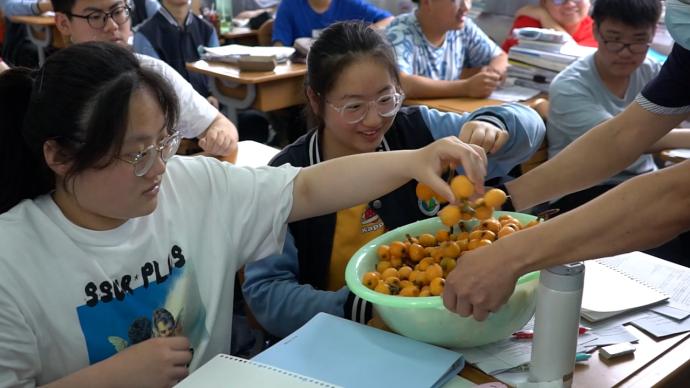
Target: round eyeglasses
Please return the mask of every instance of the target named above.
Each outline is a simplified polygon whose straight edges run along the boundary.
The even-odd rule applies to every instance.
[[[130,18],[131,9],[128,6],[124,5],[113,9],[109,12],[100,11],[95,11],[85,15],[80,15],[71,13],[67,13],[68,16],[85,19],[91,28],[98,29],[103,29],[106,25],[109,17],[119,26],[126,23]]]
[[[328,104],[331,108],[340,113],[344,120],[349,124],[354,124],[363,121],[372,105],[375,107],[377,113],[380,117],[387,118],[394,116],[399,110],[404,99],[404,95],[400,93],[393,93],[391,94],[383,95],[374,100],[366,101],[351,101],[339,106],[337,106],[327,101]]]
[[[134,166],[134,172],[135,176],[140,177],[146,175],[150,170],[154,164],[159,152],[162,161],[165,163],[177,152],[181,141],[180,133],[177,131],[165,138],[158,144],[149,146],[140,152],[116,157],[122,161],[128,163]]]
[[[611,41],[603,40],[604,45],[606,49],[613,53],[618,53],[627,47],[629,51],[634,54],[641,54],[647,52],[651,44],[650,42],[630,43],[626,43],[615,41]]]

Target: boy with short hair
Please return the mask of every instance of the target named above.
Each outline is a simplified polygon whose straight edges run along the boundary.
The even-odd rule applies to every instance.
[[[173,69],[164,62],[145,55],[137,55],[143,66],[153,69],[166,79],[173,86],[180,102],[180,115],[178,127],[184,137],[191,138],[198,137],[201,148],[214,155],[227,155],[236,151],[238,138],[236,127],[204,98],[195,91],[190,84]],[[56,25],[63,36],[67,36],[72,43],[79,43],[93,41],[106,41],[126,46],[132,35],[130,21],[131,10],[125,0],[52,0],[55,13]]]
[[[417,9],[410,13],[397,16],[386,29],[386,34],[396,52],[403,88],[408,97],[416,98],[469,97],[486,98],[499,86],[506,73],[508,62],[507,56],[467,15],[471,6],[471,0],[414,0],[418,5]],[[481,68],[477,73],[465,79],[461,79],[461,74],[465,68]]]

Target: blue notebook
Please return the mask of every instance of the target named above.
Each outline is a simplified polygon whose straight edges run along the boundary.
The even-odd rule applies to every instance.
[[[301,328],[252,359],[251,360],[349,388],[378,388],[385,386],[400,388],[440,387],[458,373],[464,367],[464,359],[459,353],[324,313],[319,313]]]

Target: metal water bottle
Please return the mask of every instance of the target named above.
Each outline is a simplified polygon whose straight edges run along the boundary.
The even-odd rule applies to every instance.
[[[537,295],[537,301],[533,341],[528,381],[540,386],[571,387],[575,362],[584,280],[585,268],[583,263],[577,262],[570,264],[552,267],[541,271]]]

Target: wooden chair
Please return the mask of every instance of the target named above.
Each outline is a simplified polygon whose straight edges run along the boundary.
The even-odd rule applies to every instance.
[[[272,28],[273,30],[274,19],[269,19],[260,26],[257,31],[257,38],[259,46],[272,46]]]

